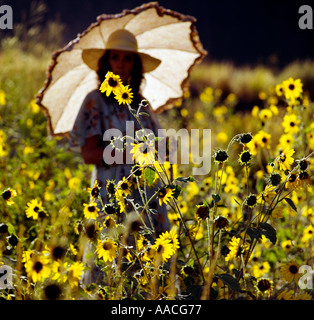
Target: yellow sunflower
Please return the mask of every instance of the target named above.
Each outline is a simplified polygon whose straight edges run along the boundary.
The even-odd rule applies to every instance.
[[[299,125],[300,123],[300,121],[295,114],[286,114],[284,117],[282,124],[285,133],[296,134],[300,131]]]
[[[165,188],[167,187],[160,189],[158,193],[159,201],[159,203],[160,207],[163,203],[167,204],[172,197],[173,199],[174,191],[176,190],[169,188]]]
[[[173,249],[169,239],[164,238],[166,237],[161,236],[157,238],[154,244],[154,245],[151,246],[151,249],[153,249],[155,253],[154,257],[158,260],[160,259],[163,262],[167,262],[169,258],[173,255]]]
[[[11,205],[15,203],[14,202],[12,199],[17,196],[17,193],[14,189],[8,188],[2,192],[2,196],[3,198],[10,207]]]
[[[97,207],[97,203],[93,202],[89,203],[91,204],[83,204],[84,206],[84,210],[83,212],[86,219],[94,219],[94,220],[98,217],[99,213],[99,208]]]
[[[115,93],[115,99],[118,101],[119,105],[124,104],[131,104],[133,97],[133,93],[131,92],[131,88],[128,87],[130,86],[125,86]]]
[[[303,91],[302,87],[303,85],[300,79],[298,79],[294,80],[291,76],[288,80],[283,81],[283,91],[286,99],[288,99],[292,101],[293,103],[295,100],[295,99],[299,98],[301,94]]]
[[[280,170],[290,170],[291,168],[292,163],[293,165],[294,160],[291,155],[295,153],[295,150],[288,147],[280,154],[278,161],[279,159],[279,166]]]
[[[30,257],[25,264],[25,268],[28,276],[34,282],[40,281],[47,278],[50,275],[51,271],[48,265],[49,261],[47,257],[45,257],[42,255],[33,255],[31,259]]]
[[[102,188],[100,188],[97,180],[95,180],[94,186],[92,188],[88,188],[88,190],[87,190],[90,194],[92,198],[93,199],[98,198],[98,197],[100,194],[100,189]]]
[[[289,283],[293,281],[297,282],[301,276],[301,275],[299,272],[299,265],[297,262],[293,261],[285,265],[281,266],[280,271],[281,274],[284,279],[285,280],[289,282]]]
[[[148,143],[147,141],[142,143],[132,144],[134,149],[130,150],[130,153],[133,153],[133,160],[137,163],[141,165],[153,165],[155,162],[155,154],[156,152],[154,143]]]
[[[83,273],[84,267],[84,265],[80,262],[75,262],[69,267],[67,277],[68,275],[68,281],[72,289],[73,288],[77,286],[78,286],[79,280],[80,280]]]
[[[35,220],[39,219],[38,218],[44,211],[41,200],[36,199],[34,199],[27,203],[26,214],[27,218],[32,218]]]
[[[102,241],[98,239],[98,243],[96,248],[96,252],[99,258],[104,260],[105,262],[109,261],[110,262],[114,260],[116,258],[117,254],[117,245],[114,241],[110,239],[106,239]]]
[[[106,93],[107,98],[112,92],[115,94],[119,93],[124,87],[120,78],[118,75],[116,75],[109,71],[110,72],[107,72],[105,79],[101,85],[99,90],[103,93]]]
[[[131,195],[132,193],[132,188],[131,190],[132,184],[132,182],[124,177],[123,177],[121,181],[118,182],[118,184],[119,188],[118,188],[122,193],[125,196]]]

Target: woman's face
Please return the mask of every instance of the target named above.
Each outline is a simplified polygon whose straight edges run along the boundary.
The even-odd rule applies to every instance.
[[[123,82],[127,82],[127,79],[130,77],[131,73],[134,63],[134,53],[127,52],[125,51],[115,50],[111,50],[109,54],[109,63],[111,70],[114,74],[119,75],[121,79]]]

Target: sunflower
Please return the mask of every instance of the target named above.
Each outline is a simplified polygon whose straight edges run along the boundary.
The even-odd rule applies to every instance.
[[[97,180],[95,180],[94,186],[92,188],[88,188],[88,190],[87,190],[90,194],[92,198],[93,199],[98,198],[98,197],[100,194],[100,189],[101,189],[99,185]]]
[[[285,133],[296,134],[300,131],[299,125],[301,121],[299,120],[295,114],[286,114],[283,119],[282,124]]]
[[[303,91],[302,87],[303,85],[300,79],[298,79],[294,80],[291,76],[288,80],[283,81],[283,91],[286,99],[290,100],[294,103],[296,99],[300,97],[300,96]]]
[[[109,261],[110,262],[114,260],[116,258],[117,254],[117,245],[114,241],[110,239],[106,239],[102,241],[98,239],[98,243],[96,248],[96,252],[98,256],[98,258],[102,258],[105,262]]]
[[[263,148],[265,147],[269,149],[270,148],[271,140],[271,135],[263,130],[260,130],[254,137],[255,142],[256,140],[257,145]]]
[[[167,262],[169,258],[173,255],[173,247],[171,243],[170,244],[170,240],[161,235],[161,236],[158,237],[155,242],[154,245],[151,246],[151,248],[154,252],[154,256],[156,259],[160,259],[163,262]]]
[[[25,262],[25,267],[28,277],[34,282],[40,281],[47,278],[50,275],[51,271],[48,265],[49,260],[48,259],[48,258],[41,255],[33,255],[32,258],[28,259],[26,263]]]
[[[265,261],[261,263],[255,263],[252,267],[252,274],[255,278],[259,278],[263,276],[267,273],[269,272],[270,268],[270,264],[266,261]]]
[[[101,85],[99,90],[103,93],[106,93],[107,98],[112,92],[115,94],[119,93],[124,87],[120,78],[118,75],[116,75],[109,71],[110,72],[107,72],[105,79]]]
[[[86,219],[94,219],[94,220],[98,217],[99,213],[99,208],[97,207],[97,203],[93,202],[89,203],[91,204],[83,204],[84,206],[84,210],[83,212]]]
[[[12,199],[17,196],[17,192],[14,189],[8,188],[2,192],[2,196],[3,198],[10,207],[14,203]]]
[[[160,207],[163,203],[167,204],[172,197],[173,199],[174,191],[175,191],[174,189],[163,187],[165,188],[161,188],[158,193],[159,201],[159,203]]]
[[[258,291],[259,292],[263,294],[270,294],[272,290],[273,286],[273,285],[272,281],[268,279],[263,278],[259,280],[258,281],[256,284],[256,288]]]
[[[35,220],[39,219],[37,218],[39,217],[43,217],[41,216],[45,215],[44,209],[41,201],[37,199],[34,199],[27,203],[26,214],[27,218],[32,218]]]
[[[286,181],[285,187],[290,190],[294,190],[294,189],[298,188],[299,184],[298,175],[295,173],[291,173],[288,178],[287,183]]]
[[[124,176],[121,181],[118,182],[118,190],[120,190],[123,195],[127,197],[127,196],[132,194],[132,189],[131,191],[132,183],[132,182],[127,179]]]
[[[284,149],[291,146],[291,145],[294,141],[293,135],[291,133],[287,133],[282,135],[281,136],[279,139],[279,146],[278,144],[279,149]]]
[[[131,104],[133,97],[133,93],[131,92],[131,88],[128,87],[130,86],[125,86],[115,93],[115,99],[118,101],[119,105],[124,104]]]
[[[290,170],[291,168],[292,163],[293,165],[294,160],[291,155],[295,153],[295,150],[288,147],[280,154],[278,161],[279,161],[279,166],[280,170]]]
[[[226,261],[229,261],[237,257],[240,246],[240,241],[242,240],[238,237],[233,236],[229,243],[228,244],[228,249],[230,250],[225,258]]]
[[[76,287],[78,285],[79,281],[80,280],[83,273],[84,267],[82,263],[80,262],[75,262],[69,267],[68,272],[68,280],[71,287],[72,288]]]
[[[310,225],[304,229],[301,239],[301,242],[306,243],[310,240],[314,238],[314,227],[311,225]]]
[[[289,282],[289,283],[293,281],[297,282],[301,276],[301,275],[299,272],[299,265],[297,262],[293,261],[285,265],[281,266],[280,271],[281,274],[284,279],[285,280]]]
[[[133,153],[133,160],[137,163],[141,165],[153,165],[155,162],[155,154],[156,152],[154,143],[148,143],[147,141],[142,143],[132,144],[134,146],[132,150],[130,150],[130,153]]]
[[[117,202],[120,207],[120,213],[124,212],[125,211],[126,211],[127,206],[124,198],[123,193],[121,190],[122,189],[117,189],[115,193],[115,195]]]
[[[171,245],[172,245],[172,250],[174,254],[180,247],[178,239],[178,234],[175,228],[172,228],[169,233],[168,231],[167,231],[161,234],[160,237],[161,238],[166,239],[164,240],[169,240]]]

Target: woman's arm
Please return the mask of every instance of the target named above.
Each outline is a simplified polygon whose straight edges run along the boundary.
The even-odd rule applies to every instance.
[[[82,146],[81,151],[83,159],[86,164],[90,164],[101,165],[103,162],[103,153],[104,149],[100,147],[99,146],[99,139],[100,139],[98,135],[96,135],[85,139],[85,144],[86,145]]]

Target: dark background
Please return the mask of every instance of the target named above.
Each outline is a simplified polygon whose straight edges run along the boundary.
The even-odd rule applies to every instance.
[[[159,4],[166,8],[196,17],[197,21],[196,25],[205,49],[209,52],[208,59],[219,61],[228,60],[238,65],[259,63],[268,64],[274,64],[280,68],[297,59],[303,60],[309,58],[314,58],[314,30],[301,30],[298,26],[298,21],[301,16],[298,12],[299,7],[304,4],[309,4],[314,10],[314,0],[305,0],[301,1],[295,0],[286,1],[282,0],[240,0],[236,1],[224,0],[215,1],[211,0],[160,0]],[[92,22],[96,21],[96,16],[105,13],[111,14],[120,12],[124,9],[133,9],[144,1],[127,0],[41,0],[47,5],[47,11],[44,15],[45,21],[59,19],[66,27],[63,33],[64,45],[89,26]],[[14,14],[13,23],[17,22],[29,14],[30,5],[33,0],[0,0],[0,4],[6,4],[11,5]]]

